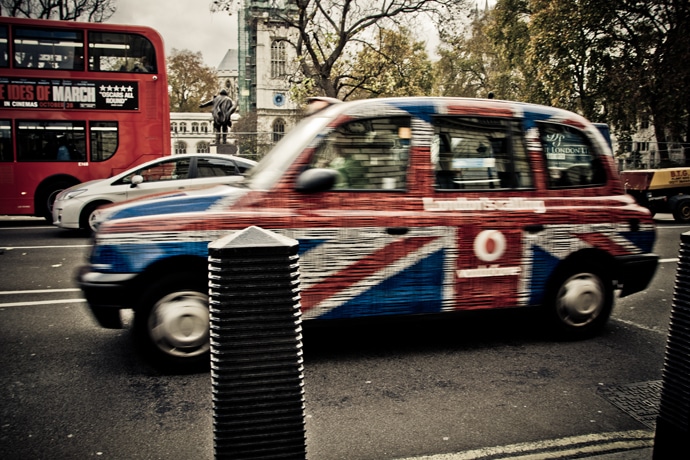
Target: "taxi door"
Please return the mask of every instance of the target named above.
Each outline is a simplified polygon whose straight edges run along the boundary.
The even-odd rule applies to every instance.
[[[529,302],[529,280],[531,267],[523,256],[526,235],[540,230],[540,224],[545,209],[543,201],[533,198],[533,178],[519,122],[509,118],[470,116],[440,116],[433,119],[434,138],[430,149],[435,177],[434,191],[423,199],[425,212],[440,225],[454,225],[457,232],[457,251],[454,256],[452,308],[463,310],[509,307],[525,305]]]
[[[309,169],[328,170],[337,174],[335,187],[323,192],[304,196],[299,205],[302,216],[290,235],[300,241],[301,302],[303,317],[320,319],[427,313],[441,311],[445,289],[450,287],[445,279],[447,246],[455,244],[454,228],[440,227],[420,217],[421,201],[409,191],[415,187],[408,182],[411,151],[411,117],[406,113],[347,120],[324,135],[311,160]]]

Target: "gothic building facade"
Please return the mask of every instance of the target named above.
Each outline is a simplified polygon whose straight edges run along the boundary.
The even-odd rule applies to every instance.
[[[289,99],[289,82],[287,77],[291,66],[295,64],[296,58],[294,50],[288,43],[292,31],[281,21],[272,14],[271,6],[275,3],[268,0],[243,0],[243,6],[238,13],[238,85],[237,90],[240,116],[255,116],[257,136],[256,145],[258,152],[264,153],[281,138],[284,133],[296,124],[299,114],[299,106]]]

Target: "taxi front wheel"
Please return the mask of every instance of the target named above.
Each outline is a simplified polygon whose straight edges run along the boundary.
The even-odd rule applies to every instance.
[[[613,285],[610,279],[598,271],[579,266],[572,266],[561,270],[553,278],[547,294],[546,312],[550,325],[558,336],[567,339],[579,339],[591,337],[599,333],[606,323],[611,313],[613,304]]]
[[[175,371],[192,370],[200,365],[208,364],[210,347],[209,334],[209,316],[207,288],[203,282],[193,282],[194,275],[190,273],[176,273],[155,284],[146,292],[142,306],[135,313],[134,335],[145,353],[157,367],[174,369]]]

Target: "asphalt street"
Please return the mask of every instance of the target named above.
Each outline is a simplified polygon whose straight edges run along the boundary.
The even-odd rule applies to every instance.
[[[451,320],[397,321],[304,325],[305,409],[308,459],[537,459],[554,458],[651,459],[680,234],[690,229],[662,217],[658,221],[657,251],[663,259],[652,285],[642,293],[618,300],[612,319],[602,336],[586,341],[562,342],[545,338],[527,315],[505,312],[463,315]],[[214,457],[210,378],[208,374],[166,375],[138,357],[128,330],[106,330],[97,328],[73,282],[74,271],[88,253],[89,239],[38,223],[10,218],[0,221],[0,367],[0,394],[3,402],[0,432],[0,458],[47,458],[198,459]]]

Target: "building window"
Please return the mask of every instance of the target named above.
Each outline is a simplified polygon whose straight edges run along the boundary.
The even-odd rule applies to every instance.
[[[187,145],[185,142],[181,141],[176,141],[174,147],[174,153],[177,154],[182,154],[187,153]]]
[[[286,42],[282,40],[277,40],[272,43],[271,48],[271,77],[276,78],[280,77],[286,74]]]
[[[179,125],[179,131],[182,133],[186,133],[187,131],[187,127],[186,122],[180,122]]]
[[[191,127],[192,133],[199,133],[199,124],[196,122],[192,122]]]
[[[203,133],[207,133],[209,132],[208,123],[201,123],[200,126],[200,132]]]
[[[171,131],[175,133],[177,133],[178,129],[177,123],[176,122],[172,122],[171,125]]]
[[[210,147],[209,143],[205,142],[201,142],[197,143],[196,149],[197,153],[210,153]]]
[[[273,124],[273,142],[278,142],[284,136],[285,132],[285,121],[282,119],[276,119]]]
[[[633,150],[636,151],[643,152],[647,152],[649,149],[649,142],[634,142],[633,145]]]

